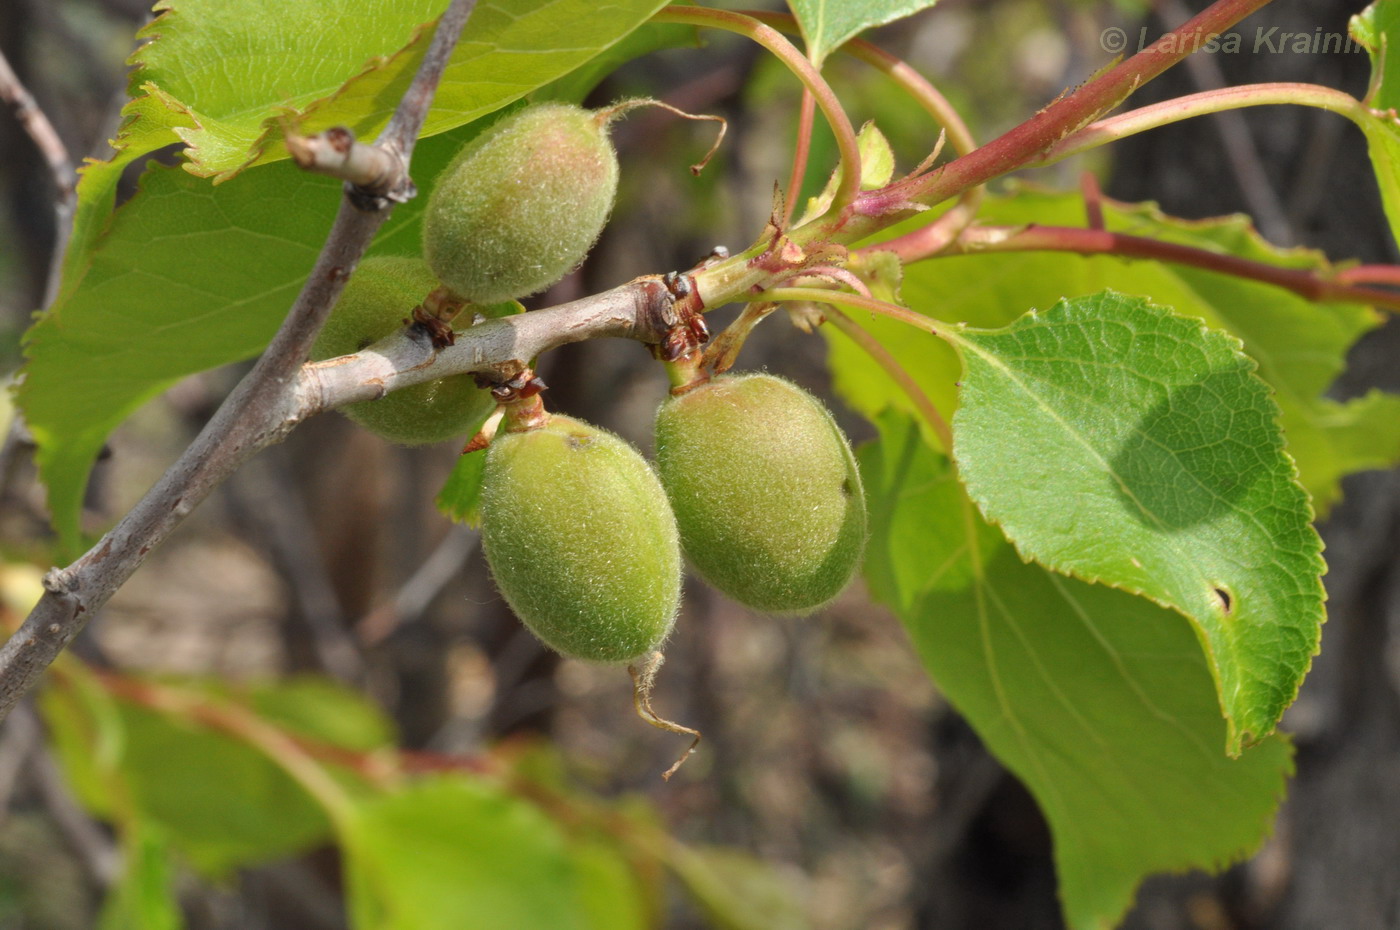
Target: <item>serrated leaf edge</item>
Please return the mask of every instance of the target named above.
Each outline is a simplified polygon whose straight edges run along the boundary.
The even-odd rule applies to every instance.
[[[1227,723],[1227,754],[1235,759],[1247,748],[1276,732],[1282,711],[1263,732],[1244,733],[1225,705],[1217,658],[1209,640],[1197,621],[1181,608],[1152,595],[1135,585],[1116,583],[1092,572],[1075,570],[1065,571],[1047,564],[1023,550],[1021,543],[1010,535],[1002,523],[987,514],[985,495],[978,495],[964,483],[964,489],[985,521],[998,527],[1024,563],[1034,563],[1053,573],[1116,589],[1140,597],[1182,616],[1190,623],[1205,654],[1223,716]],[[1098,294],[1141,301],[1146,305],[1181,319],[1196,322],[1200,333],[1223,335],[1234,355],[1245,361],[1244,372],[1264,385],[1275,428],[1283,435],[1279,422],[1281,411],[1274,399],[1274,388],[1257,375],[1257,362],[1244,351],[1242,341],[1228,331],[1212,329],[1203,319],[1182,314],[1139,295],[1127,295],[1109,288]],[[1288,450],[1285,440],[1279,450],[1287,462],[1290,481],[1303,496],[1312,538],[1317,542],[1317,558],[1320,570],[1314,578],[1323,606],[1329,598],[1321,578],[1326,574],[1327,565],[1321,554],[1325,549],[1325,543],[1313,524],[1316,517],[1311,498],[1301,483],[1296,462]],[[1039,309],[1033,308],[1004,327],[978,328],[960,324],[944,331],[964,362],[964,377],[966,373],[965,349],[976,351],[968,341],[960,338],[960,333],[997,334],[1008,332],[1028,317],[1039,319]],[[1284,710],[1295,701],[1299,690],[1320,650],[1320,630],[1328,616],[1324,607],[1318,633],[1313,640],[1307,664],[1297,678],[1287,699],[1282,705]],[[957,446],[955,442],[953,458],[957,461]],[[1068,303],[1068,298],[1061,298],[1060,303]]]

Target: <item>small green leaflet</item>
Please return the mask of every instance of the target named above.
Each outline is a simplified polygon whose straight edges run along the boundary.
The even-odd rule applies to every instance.
[[[861,165],[861,190],[870,190],[885,186],[892,178],[895,165],[894,154],[888,141],[872,120],[861,127],[857,139]],[[838,163],[819,196],[808,198],[805,210],[795,225],[801,226],[824,213],[830,208],[843,175],[843,166]]]
[[[936,0],[789,0],[789,6],[797,19],[806,42],[808,57],[819,66],[832,50],[869,28],[886,24],[933,6]]]
[[[996,755],[1032,791],[1051,826],[1065,922],[1075,930],[1112,926],[1127,912],[1139,881],[1153,872],[1220,867],[1250,854],[1264,838],[1291,770],[1290,747],[1280,736],[1268,737],[1233,760],[1220,750],[1226,734],[1210,672],[1189,624],[1176,613],[1123,592],[1056,575],[1021,560],[968,501],[947,458],[931,448],[909,416],[889,409],[877,418],[880,439],[857,450],[871,511],[871,543],[865,568],[873,593],[896,610],[933,680]]]
[[[988,519],[1000,525],[1023,556],[1063,573],[1137,593],[1187,614],[1200,633],[1228,725],[1227,750],[1233,754],[1270,733],[1295,694],[1317,648],[1323,611],[1321,542],[1311,524],[1312,512],[1276,422],[1278,408],[1235,339],[1140,299],[1108,292],[1061,302],[1046,313],[1030,312],[1001,330],[962,330],[952,336],[965,367],[960,406],[953,422],[957,463],[970,495]]]
[[[1400,119],[1395,115],[1400,104],[1400,0],[1378,0],[1350,20],[1350,31],[1355,40],[1369,50],[1372,64],[1372,91],[1366,101],[1370,116],[1356,119],[1366,136],[1374,170],[1395,241],[1400,244]]]
[[[443,487],[435,499],[436,508],[454,522],[461,523],[474,527],[480,526],[480,488],[484,470],[485,454],[483,450],[460,455]]]

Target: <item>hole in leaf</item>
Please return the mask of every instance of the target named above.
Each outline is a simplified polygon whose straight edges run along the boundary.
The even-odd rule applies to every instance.
[[[1233,605],[1233,600],[1229,591],[1222,586],[1213,587],[1213,593],[1219,601],[1225,614],[1228,615],[1232,613]]]

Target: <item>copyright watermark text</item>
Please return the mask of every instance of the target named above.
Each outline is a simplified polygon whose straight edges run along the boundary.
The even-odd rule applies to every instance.
[[[1336,54],[1365,52],[1365,48],[1344,32],[1324,32],[1320,26],[1311,32],[1290,32],[1278,27],[1259,26],[1252,34],[1234,32],[1217,34],[1208,32],[1184,33],[1169,33],[1162,37],[1166,41],[1161,50],[1165,52],[1194,52],[1236,54],[1243,52],[1255,54]],[[1140,52],[1152,45],[1155,39],[1149,37],[1149,30],[1144,25],[1135,36],[1116,26],[1105,29],[1100,36],[1100,44],[1103,50],[1112,54]]]

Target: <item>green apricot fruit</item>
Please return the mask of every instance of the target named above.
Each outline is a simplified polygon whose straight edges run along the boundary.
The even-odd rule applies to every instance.
[[[630,445],[611,433],[567,416],[553,415],[542,428],[498,434],[486,452],[480,499],[483,550],[498,588],[516,615],[547,645],[566,656],[600,662],[630,662],[657,648],[672,629],[681,592],[681,557],[676,526],[665,493],[650,466]]]
[[[719,377],[665,401],[656,419],[657,470],[674,509],[686,558],[706,580],[741,603],[766,612],[789,614],[810,612],[832,600],[850,582],[861,560],[867,535],[867,517],[860,475],[848,442],[821,401],[793,383],[767,374]]]
[[[437,286],[436,277],[420,258],[382,257],[365,258],[347,283],[312,349],[312,359],[320,360],[358,352],[400,328],[414,307]],[[400,389],[377,399],[347,405],[341,409],[350,419],[393,442],[406,445],[433,443],[472,432],[496,406],[489,392],[478,387],[470,375],[456,375]]]
[[[467,143],[437,179],[426,208],[423,224],[423,254],[441,282],[458,296],[479,304],[495,303],[536,293],[556,282],[582,261],[605,225],[615,200],[619,164],[608,134],[609,116],[564,103],[544,103],[528,107],[498,122]]]

